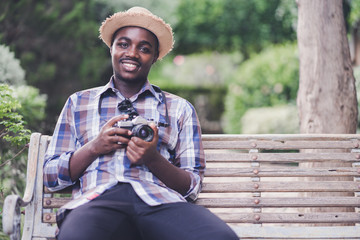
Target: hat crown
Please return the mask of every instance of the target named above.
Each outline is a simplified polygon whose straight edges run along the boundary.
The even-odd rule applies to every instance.
[[[136,7],[133,7],[127,10],[128,13],[139,13],[144,14],[153,15],[149,10],[142,7],[134,6]]]

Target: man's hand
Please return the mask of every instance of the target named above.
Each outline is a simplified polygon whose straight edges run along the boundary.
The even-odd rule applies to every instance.
[[[99,134],[94,140],[90,142],[92,151],[96,156],[107,154],[112,152],[118,149],[126,147],[129,142],[129,136],[131,135],[131,131],[123,128],[113,127],[116,122],[127,119],[129,115],[120,115],[112,118],[102,127]]]
[[[129,141],[126,149],[126,153],[128,157],[132,164],[136,165],[140,165],[144,164],[147,165],[151,163],[149,162],[156,160],[159,154],[160,155],[158,151],[157,150],[157,145],[159,137],[158,134],[158,129],[155,124],[150,124],[150,126],[153,130],[154,132],[154,136],[152,141],[150,142],[144,141],[143,139],[136,137],[132,137],[130,141]]]
[[[132,164],[137,165],[143,164],[158,178],[166,185],[171,188],[183,195],[186,194],[189,189],[191,182],[190,174],[186,171],[180,168],[173,165],[158,152],[157,147],[159,137],[158,132],[158,128],[154,124],[150,127],[154,130],[154,136],[152,142],[147,142],[140,138],[136,137],[132,137],[128,144],[126,149],[126,153],[128,157]]]
[[[121,115],[112,118],[101,128],[100,132],[96,138],[87,143],[75,152],[70,159],[70,176],[73,181],[77,180],[89,165],[97,158],[101,155],[107,154],[121,148],[125,148],[129,142],[129,138],[125,137],[131,135],[131,131],[125,129],[114,127],[112,126],[117,122],[128,118],[128,115]]]

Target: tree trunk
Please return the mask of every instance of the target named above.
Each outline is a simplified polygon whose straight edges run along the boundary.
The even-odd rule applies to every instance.
[[[349,47],[346,32],[342,6],[342,0],[298,0],[298,42],[300,62],[300,78],[298,96],[297,102],[299,111],[300,127],[300,133],[355,133],[357,125],[357,102],[355,86],[355,82],[352,69]]]
[[[298,30],[297,28],[300,65],[300,76],[298,96],[297,101],[300,123],[300,133],[356,133],[357,125],[357,118],[358,114],[355,81],[351,64],[351,60],[343,13],[343,0],[298,0]],[[346,195],[346,193],[307,193],[307,195],[318,196],[324,196]],[[327,179],[321,178],[321,180],[338,181],[353,181],[353,178],[347,178]],[[310,168],[321,167],[322,163],[311,164],[301,163]],[[335,211],[354,211],[354,208],[342,208]],[[305,179],[309,181],[319,180],[320,178],[311,178]],[[334,166],[345,165],[334,162]],[[319,211],[319,209],[311,208],[310,211]],[[334,211],[334,209],[327,209],[324,211]]]

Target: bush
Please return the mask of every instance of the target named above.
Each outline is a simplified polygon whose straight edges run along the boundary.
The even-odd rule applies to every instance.
[[[163,60],[156,63],[150,73],[149,78],[152,83],[161,87],[182,86],[188,86],[197,87],[204,86],[206,87],[223,86],[228,82],[232,74],[239,66],[243,59],[239,53],[226,54],[222,54],[215,52],[206,52],[206,53],[187,55],[168,56]]]
[[[360,66],[356,67],[354,67],[353,70],[355,80],[355,84],[357,93],[358,109],[358,119],[360,120],[360,107],[359,102],[360,104]],[[359,120],[358,122],[358,128],[357,126],[358,130],[356,131],[360,132],[360,122]]]
[[[167,91],[182,97],[189,101],[195,108],[197,112],[201,125],[203,133],[223,133],[222,127],[220,123],[221,121],[221,116],[224,110],[224,98],[226,94],[227,89],[223,86],[214,87],[208,87],[186,86],[175,85],[171,86],[166,86],[162,87],[162,90]]]
[[[241,65],[235,73],[228,87],[228,93],[225,100],[224,127],[225,132],[230,133],[241,133],[242,129],[241,118],[249,108],[253,108],[271,106],[282,104],[295,103],[297,94],[299,77],[299,66],[297,52],[297,48],[295,44],[288,44],[286,45],[281,45],[268,48],[259,54],[253,56]]]
[[[13,93],[12,89],[8,86],[4,84],[0,84],[0,102],[3,104],[0,104],[0,140],[3,139],[8,142],[14,144],[12,145],[19,146],[24,145],[28,142],[29,138],[30,131],[24,128],[25,123],[21,115],[14,111],[21,106],[17,100],[13,97]],[[4,151],[4,145],[2,145],[2,151]],[[1,161],[1,154],[0,156],[0,163]]]
[[[243,134],[270,134],[274,133],[278,134],[282,134],[299,133],[299,122],[297,108],[295,105],[280,105],[278,106],[270,107],[254,108],[248,109],[244,115],[241,120]]]
[[[21,68],[19,60],[15,58],[14,53],[10,51],[9,47],[0,44],[0,83],[3,83],[11,85],[18,85],[25,84],[25,71]]]
[[[226,84],[230,79],[232,74],[238,67],[242,61],[242,57],[239,53],[226,54],[222,54],[215,52],[207,52],[207,53],[188,55],[167,56],[164,60],[157,62],[151,70],[149,78],[151,83],[159,86],[161,89],[183,97],[193,104],[198,113],[202,128],[204,133],[222,133],[221,118],[224,108],[224,101],[227,91]]]
[[[22,195],[25,187],[25,178],[27,158],[26,145],[29,141],[31,131],[28,128],[40,131],[40,124],[45,116],[46,95],[40,95],[39,90],[33,87],[25,85],[25,71],[21,68],[19,60],[15,59],[14,54],[10,52],[8,47],[0,45],[0,138],[0,206],[1,206],[5,196],[12,193]],[[0,226],[2,222],[2,210],[0,207]],[[8,239],[1,232],[0,239]]]
[[[18,111],[23,117],[26,122],[26,126],[31,130],[35,131],[42,132],[42,122],[45,118],[45,109],[46,107],[47,95],[40,93],[39,89],[31,86],[25,85],[15,86],[13,88],[14,93],[14,97],[19,101],[20,105]]]

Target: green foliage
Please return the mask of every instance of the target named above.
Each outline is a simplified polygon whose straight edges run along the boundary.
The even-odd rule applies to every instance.
[[[161,87],[163,91],[164,90],[182,97],[189,101],[195,108],[197,112],[198,116],[200,120],[203,133],[207,133],[222,132],[221,125],[220,125],[222,113],[224,110],[224,99],[226,95],[227,90],[225,86],[220,85],[215,87],[213,86],[190,86],[178,85],[174,84],[172,85],[165,85]],[[212,125],[206,124],[209,122],[216,122],[217,127],[215,130]]]
[[[353,68],[353,72],[355,80],[355,84],[357,93],[357,98],[358,104],[359,102],[360,103],[360,66],[358,66]],[[358,105],[358,119],[360,119],[360,104],[359,104]],[[360,121],[358,121],[358,128],[357,126],[358,130],[356,131],[360,132]]]
[[[235,71],[242,61],[242,55],[236,52],[231,54],[212,52],[205,52],[200,54],[178,55],[174,57],[170,56],[161,61],[156,63],[150,73],[149,78],[152,83],[160,86],[161,87],[174,85],[179,86],[183,85],[196,87],[199,86],[224,86],[231,76],[234,70]]]
[[[18,110],[21,108],[20,102],[14,97],[14,91],[8,85],[0,84],[0,102],[2,103],[0,106],[0,143],[1,147],[0,152],[0,178],[1,196],[7,195],[11,192],[15,192],[19,194],[23,194],[25,179],[26,159],[26,155],[20,155],[26,149],[26,145],[29,141],[31,132],[25,126],[26,122],[23,120],[23,116],[19,114]],[[0,199],[2,202],[2,196]]]
[[[41,124],[45,117],[45,112],[47,97],[48,96],[44,94],[40,94],[39,89],[34,87],[25,85],[15,86],[13,89],[14,93],[14,97],[19,101],[20,105],[18,111],[24,118],[27,123],[26,125],[29,129],[39,131],[41,132],[42,128]]]
[[[26,151],[31,132],[28,128],[40,131],[40,122],[45,118],[46,95],[40,94],[38,89],[26,85],[24,80],[25,72],[20,66],[19,61],[7,47],[0,45],[0,60],[3,64],[0,65],[0,133],[0,205],[6,195],[11,193],[15,193],[19,195],[23,194],[25,186],[26,160]],[[9,239],[2,234],[0,234],[0,239]],[[0,213],[0,225],[2,220]],[[5,84],[3,83],[8,83],[12,85]]]
[[[254,56],[242,64],[236,72],[232,81],[228,87],[228,94],[225,101],[225,131],[229,133],[241,133],[241,118],[248,108],[271,106],[290,103],[295,101],[297,94],[299,75],[297,49],[295,44],[288,44],[287,45],[273,46]]]
[[[227,91],[226,84],[231,77],[233,72],[238,68],[242,60],[242,56],[238,53],[226,54],[206,52],[206,53],[186,55],[178,55],[174,57],[169,56],[160,62],[156,63],[152,69],[149,78],[150,82],[160,87],[164,90],[180,96],[186,99],[193,104],[197,111],[201,122],[203,132],[207,133],[222,132],[220,123],[222,114],[224,109],[224,100]]]
[[[15,85],[25,84],[25,71],[21,68],[19,60],[15,58],[14,53],[10,51],[10,48],[4,45],[0,45],[0,83]]]
[[[242,126],[242,134],[284,134],[299,133],[299,122],[297,109],[296,105],[276,105],[278,106],[256,108],[252,108],[248,109],[244,115],[241,120]]]
[[[295,35],[292,27],[295,2],[286,0],[255,1],[237,0],[200,0],[196,1],[186,0],[136,0],[129,2],[117,0],[85,0],[81,1],[61,0],[21,0],[17,1],[0,1],[0,41],[10,46],[20,60],[27,74],[26,78],[27,83],[38,88],[49,96],[46,112],[47,117],[44,133],[51,133],[57,117],[67,97],[72,93],[78,90],[104,84],[109,78],[112,73],[109,51],[98,37],[98,29],[102,21],[114,12],[127,9],[136,5],[146,7],[172,24],[175,35],[175,45],[174,54],[180,54],[207,51],[227,52],[236,51],[238,55],[247,57],[252,51],[258,51],[270,43],[281,42],[285,39],[294,39]],[[227,71],[235,66],[222,64],[223,59],[216,60],[217,53],[208,56],[213,59],[205,74],[198,71],[191,71],[183,81],[194,79],[191,83],[202,85],[206,80],[206,74],[215,71],[213,75],[208,75],[208,81],[212,84],[216,81],[227,81],[228,77],[224,80],[224,74],[220,73],[220,79],[218,73],[222,67]],[[165,75],[156,78],[166,82],[173,81],[174,75],[169,74],[174,66],[161,70]],[[202,64],[197,63],[194,57],[193,69]],[[185,72],[185,67],[180,69]],[[239,63],[237,58],[235,64]]]
[[[91,0],[78,1],[64,0],[60,1],[54,0],[21,0],[17,1],[0,1],[0,42],[10,46],[20,60],[27,74],[26,78],[27,83],[40,89],[40,91],[49,95],[47,113],[48,121],[45,127],[52,130],[56,119],[67,97],[72,93],[78,90],[99,85],[107,81],[111,74],[111,68],[108,48],[102,42],[98,37],[98,30],[102,20],[110,14],[110,9],[102,4]]]
[[[0,106],[0,137],[6,141],[11,143],[16,146],[24,145],[29,141],[29,137],[30,131],[24,128],[25,123],[21,115],[14,111],[21,106],[17,100],[13,97],[13,93],[12,89],[8,86],[4,84],[0,84],[0,102],[2,103]]]
[[[348,21],[351,26],[355,26],[359,23],[360,13],[360,1],[358,0],[351,0],[347,1],[349,2],[351,10],[349,15],[348,17]]]
[[[177,42],[175,51],[184,54],[204,51],[205,50],[230,51],[239,51],[246,56],[253,52],[257,52],[271,43],[279,43],[285,41],[292,40],[296,38],[295,32],[292,25],[293,19],[293,9],[296,9],[295,1],[270,0],[266,1],[258,0],[253,1],[239,0],[182,0],[177,11],[179,24],[175,26],[175,30]]]
[[[124,11],[132,7],[137,6],[143,7],[149,9],[153,13],[159,16],[172,26],[175,26],[177,23],[176,10],[181,0],[139,0],[126,1],[120,0],[95,0],[95,2],[100,3],[104,5],[109,7],[109,9],[114,9],[114,11]]]

